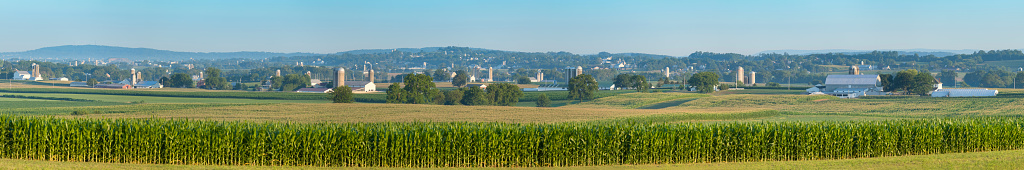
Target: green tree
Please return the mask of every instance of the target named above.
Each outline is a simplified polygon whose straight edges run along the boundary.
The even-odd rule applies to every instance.
[[[284,82],[284,77],[280,76],[272,76],[270,79],[272,88],[280,90],[281,89]]]
[[[893,89],[892,91],[898,91],[909,92],[906,90],[909,90],[914,84],[916,82],[915,79],[919,73],[917,70],[911,69],[907,69],[909,70],[904,70],[897,72],[897,73],[893,79],[892,83]]]
[[[310,78],[307,76],[303,74],[289,74],[284,76],[283,81],[281,86],[280,86],[282,91],[294,91],[299,89],[302,88],[308,87],[310,84]]]
[[[1014,78],[1015,88],[1020,88],[1024,87],[1024,72],[1019,72],[1015,74]]]
[[[982,79],[982,86],[987,87],[1005,87],[1007,83],[1002,80],[999,75],[993,72],[988,72]]]
[[[248,88],[244,83],[238,82],[239,83],[235,83],[235,86],[231,89],[236,90],[244,90]]]
[[[585,99],[589,100],[594,98],[594,95],[598,89],[598,84],[594,78],[587,74],[582,74],[578,76],[569,80],[567,89],[569,93],[567,97],[571,100],[579,99],[581,103]]]
[[[452,78],[452,85],[457,87],[461,87],[465,86],[468,82],[468,77],[467,72],[463,70],[459,70],[458,72],[457,70],[455,77]]]
[[[879,76],[881,83],[884,92],[889,92],[893,91],[894,87],[892,82],[893,78],[894,77],[890,74],[880,74]]]
[[[627,74],[619,74],[613,79],[613,83],[615,86],[616,87],[624,89],[630,88],[634,87],[632,83],[633,83],[632,76],[631,76]]]
[[[406,101],[405,94],[402,94],[405,92],[399,84],[400,83],[393,83],[388,87],[388,91],[386,93],[387,97],[386,98],[386,103],[403,103]]]
[[[472,87],[468,89],[470,90],[466,90],[465,95],[462,99],[462,104],[467,105],[487,105],[491,102],[488,101],[488,96],[486,92],[478,87]]]
[[[344,86],[339,86],[333,89],[331,93],[333,103],[352,103],[354,102],[353,98],[353,94],[351,88],[343,85]]]
[[[224,78],[222,77],[209,77],[204,81],[205,83],[205,89],[222,90],[227,90],[231,89],[230,83]]]
[[[98,85],[98,81],[94,78],[90,78],[89,80],[88,78],[87,85],[91,87],[96,85],[97,83]]]
[[[445,93],[436,88],[431,88],[429,91],[432,97],[431,101],[433,104],[440,105],[444,105],[446,102],[446,98]]]
[[[207,67],[204,71],[205,77],[221,77],[221,70],[213,67]]]
[[[914,82],[909,88],[909,92],[913,94],[922,95],[926,95],[933,90],[934,90],[935,78],[928,72],[919,72],[914,78]]]
[[[517,84],[530,84],[531,82],[530,78],[525,76],[519,76],[517,79]]]
[[[693,75],[687,80],[687,84],[696,88],[696,90],[702,93],[710,93],[715,91],[715,86],[719,84],[718,79],[719,81],[719,76],[713,72],[701,72]]]
[[[176,73],[171,75],[171,77],[165,85],[169,87],[188,88],[193,88],[196,86],[195,85],[192,80],[190,75],[183,73]]]
[[[409,100],[408,103],[423,104],[427,104],[433,96],[429,94],[429,90],[436,87],[432,80],[433,80],[429,75],[423,74],[407,74],[404,79],[405,88],[404,88],[406,99]]]
[[[445,92],[445,104],[448,105],[462,105],[461,101],[464,96],[464,92],[460,89],[456,89],[454,90],[449,90]]]
[[[449,73],[445,71],[442,69],[439,69],[435,70],[432,76],[433,77],[435,81],[446,81],[450,77]]]
[[[630,79],[632,83],[630,83],[634,86],[632,87],[638,91],[636,92],[647,92],[650,87],[650,85],[647,81],[645,77],[641,75],[635,75],[630,78]]]
[[[520,98],[523,94],[519,87],[515,85],[507,83],[495,83],[488,86],[486,90],[490,99],[494,105],[503,106],[512,106],[517,104]]]
[[[955,84],[956,78],[958,76],[956,72],[953,70],[943,70],[938,74],[936,78],[937,78],[944,84],[951,85]]]
[[[535,102],[536,102],[537,107],[550,107],[550,99],[546,96],[548,95],[541,93],[543,94],[540,94]]]

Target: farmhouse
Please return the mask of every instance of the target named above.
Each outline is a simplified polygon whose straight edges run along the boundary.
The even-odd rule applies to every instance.
[[[295,92],[306,93],[329,93],[333,92],[333,89],[329,88],[303,88],[299,89]]]
[[[376,91],[376,87],[374,83],[373,82],[365,81],[344,81],[344,85],[348,86],[349,87],[354,91],[352,92],[372,92]]]

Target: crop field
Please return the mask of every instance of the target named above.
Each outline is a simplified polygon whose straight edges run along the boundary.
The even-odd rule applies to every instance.
[[[601,98],[569,106],[569,107],[586,108],[609,108],[634,109],[652,104],[674,100],[689,98],[696,98],[709,96],[704,94],[688,93],[628,93],[630,94],[625,94]]]
[[[502,169],[568,169],[602,170],[607,169],[699,169],[739,169],[743,170],[760,169],[909,169],[1011,169],[1024,166],[1024,150],[1010,150],[1008,151],[995,151],[941,154],[918,155],[830,160],[775,161],[699,163],[665,164],[631,165],[588,166],[562,167],[523,167],[501,168]],[[113,163],[93,162],[63,162],[39,160],[0,159],[0,167],[16,169],[121,169],[338,169],[334,167],[296,166],[258,166],[200,165],[148,164]],[[347,167],[344,169],[382,169],[377,167]],[[464,168],[428,168],[432,169],[466,169]],[[414,169],[412,168],[398,168],[392,167],[386,169]]]
[[[292,124],[196,121],[150,119],[146,120],[111,120],[71,119],[0,116],[0,149],[0,158],[11,158],[70,161],[174,164],[247,165],[425,167],[493,167],[576,166],[763,161],[817,160],[1007,150],[1022,149],[1024,143],[1024,120],[1019,118],[950,118],[938,119],[834,122],[759,122],[710,124],[694,123],[652,123],[648,122],[604,123],[513,124],[501,123],[367,123],[345,124]]]
[[[35,122],[33,128],[7,134],[40,135],[70,135],[59,140],[38,141],[33,146],[49,146],[42,150],[0,151],[0,158],[201,165],[383,166],[383,167],[498,167],[569,166],[569,167],[647,167],[639,163],[690,166],[709,162],[791,161],[1015,150],[1023,145],[1002,139],[1021,139],[1024,89],[1000,89],[1000,96],[983,98],[876,97],[863,99],[839,99],[831,96],[796,95],[803,91],[763,87],[706,94],[670,91],[657,93],[636,93],[630,90],[598,91],[596,99],[582,102],[566,100],[567,91],[525,92],[517,107],[384,104],[384,93],[355,94],[358,103],[328,103],[326,94],[158,89],[115,90],[89,88],[0,88],[0,120],[16,130],[18,125],[9,122]],[[92,153],[89,149],[156,142],[193,151],[156,150],[153,151],[106,150]],[[70,139],[73,135],[57,132],[58,125],[84,126],[73,134],[104,134],[112,138]],[[172,133],[208,141],[192,144],[145,136],[168,136]],[[547,94],[555,107],[533,107],[537,95]],[[458,140],[471,149],[430,142]],[[128,139],[129,135],[146,141],[111,143],[109,139]],[[980,126],[1013,133],[988,133],[982,130],[968,130]],[[25,138],[0,138],[11,142],[34,142]],[[322,147],[350,147],[350,153]],[[271,145],[300,147],[299,150],[272,148]],[[799,150],[783,146],[817,146]],[[229,153],[245,157],[232,157],[212,153]],[[275,141],[288,135],[297,140]],[[89,140],[108,141],[104,144],[88,143]],[[136,128],[136,134],[118,128]],[[218,139],[202,135],[220,134]]]

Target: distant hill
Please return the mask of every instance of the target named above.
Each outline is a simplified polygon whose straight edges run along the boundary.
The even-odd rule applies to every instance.
[[[47,47],[23,52],[2,52],[0,55],[4,58],[43,59],[49,58],[54,59],[77,59],[82,60],[90,58],[95,59],[120,58],[126,58],[132,60],[177,60],[200,59],[254,58],[264,58],[284,56],[322,55],[311,53],[284,53],[262,52],[181,52],[143,48],[132,48],[111,46],[93,45],[66,45],[62,46]]]
[[[917,54],[921,56],[934,55],[939,57],[950,56],[958,54],[970,54],[979,51],[974,49],[952,50],[930,49],[902,49],[880,50],[860,50],[838,49],[830,49],[826,50],[773,50],[763,51],[759,53],[776,53],[780,54],[785,53],[800,55],[813,54],[838,53],[851,54],[858,54],[869,53],[873,51],[896,51],[903,55],[910,55]]]
[[[0,58],[44,59],[74,59],[78,60],[93,59],[124,58],[131,60],[178,60],[201,59],[217,59],[240,58],[258,59],[276,57],[309,56],[325,55],[327,54],[307,53],[285,53],[263,52],[182,52],[144,48],[133,48],[112,46],[94,45],[66,45],[62,46],[46,47],[23,52],[0,52]],[[340,52],[333,54],[342,54],[346,53],[357,54],[364,54],[385,53],[397,51],[413,53],[420,52],[435,52],[443,47],[425,47],[423,48],[407,48],[385,49],[365,49]],[[491,51],[493,50],[478,48],[470,48],[468,49]]]

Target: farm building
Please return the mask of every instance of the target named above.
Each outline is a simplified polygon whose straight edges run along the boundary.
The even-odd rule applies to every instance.
[[[295,92],[306,93],[329,93],[333,92],[333,89],[331,88],[303,88],[299,89]]]
[[[344,81],[344,84],[349,87],[354,91],[352,92],[372,92],[376,91],[376,87],[374,83],[373,82],[365,81]]]
[[[162,88],[163,86],[162,84],[157,81],[143,81],[134,85],[134,88]]]
[[[72,87],[88,87],[88,84],[85,82],[71,82],[70,85]]]
[[[12,79],[17,80],[29,80],[31,77],[32,79],[31,73],[27,71],[18,71],[13,75]]]
[[[93,87],[98,88],[107,88],[124,89],[130,89],[131,87],[131,85],[127,84],[97,84]]]
[[[938,89],[931,93],[931,97],[978,97],[995,96],[998,94],[998,90],[980,89]]]
[[[858,75],[850,73],[854,75],[827,75],[824,86],[818,85],[806,90],[809,94],[812,93],[818,92],[843,98],[856,98],[860,96],[873,95],[885,95],[888,93],[884,92],[881,84],[881,80],[878,75]]]
[[[69,79],[65,77],[60,77],[62,78],[51,78],[48,80],[59,81],[69,81]]]
[[[465,86],[470,88],[474,87],[477,87],[481,89],[486,89],[487,87],[487,85],[485,84],[469,84]]]

